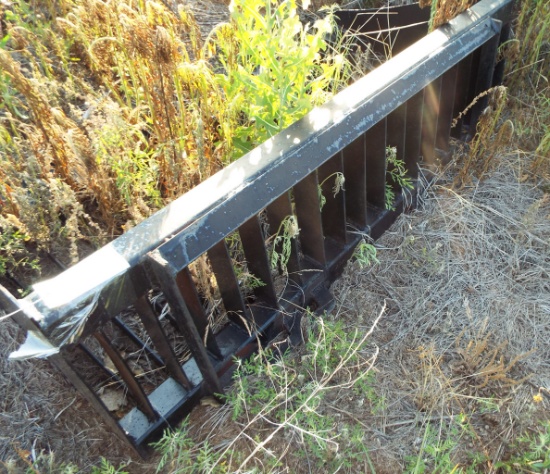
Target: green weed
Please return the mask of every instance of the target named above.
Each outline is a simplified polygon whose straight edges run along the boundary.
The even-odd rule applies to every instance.
[[[232,157],[236,158],[278,133],[302,117],[316,105],[322,104],[335,92],[347,84],[351,71],[348,61],[339,53],[333,53],[324,39],[334,31],[332,15],[327,15],[312,26],[304,26],[299,19],[295,0],[274,1],[270,0],[234,0],[230,6],[232,23],[220,26],[212,37],[217,39],[218,57],[223,66],[223,72],[216,77],[227,98],[227,124],[234,124],[233,135],[223,134],[230,143]]]
[[[426,423],[418,455],[408,458],[405,473],[420,474],[427,472],[440,473],[454,473],[465,472],[453,459],[453,455],[457,449],[461,440],[465,437],[472,440],[473,434],[469,427],[466,415],[458,415],[447,427],[442,426],[438,429],[430,422]]]
[[[189,434],[188,420],[177,432],[167,432],[156,446],[162,454],[159,470],[169,467],[171,472],[276,472],[282,461],[276,445],[271,445],[271,440],[281,436],[295,444],[292,455],[309,458],[318,468],[334,471],[343,468],[352,471],[354,465],[372,464],[367,450],[360,444],[353,444],[363,438],[364,434],[357,426],[339,424],[328,404],[341,391],[365,398],[365,406],[376,412],[384,402],[375,391],[376,379],[371,369],[377,353],[366,346],[371,331],[361,334],[344,326],[342,322],[317,319],[303,350],[282,355],[267,351],[254,355],[248,361],[240,361],[234,377],[235,384],[226,395],[226,402],[236,423],[244,427],[242,435],[216,448],[204,441],[197,443]],[[247,441],[248,448],[235,453],[234,443]],[[304,317],[315,318],[310,313]]]
[[[401,160],[397,159],[397,149],[394,147],[387,147],[386,150],[387,174],[387,180],[385,188],[385,207],[389,210],[395,210],[396,188],[401,191],[408,190],[412,190],[414,186],[411,179],[407,174],[405,163]]]
[[[170,472],[177,472],[181,473],[188,472],[193,472],[194,458],[192,451],[194,447],[194,443],[188,432],[188,419],[185,419],[175,431],[167,430],[165,431],[162,438],[152,446],[161,452],[162,456],[157,467],[157,472],[161,472],[164,468],[170,468]]]
[[[501,469],[505,472],[524,473],[546,473],[550,468],[550,422],[547,421],[541,424],[542,430],[538,433],[525,435],[518,438],[514,447],[514,452],[520,453],[513,455],[510,459],[503,461],[499,461],[494,466]]]
[[[22,268],[28,268],[32,270],[39,271],[40,268],[38,259],[27,249],[26,244],[29,240],[29,236],[20,229],[17,228],[5,218],[0,215],[0,276],[4,276],[7,272]]]
[[[92,467],[91,474],[129,474],[129,471],[124,470],[125,466],[123,465],[119,466],[118,468],[112,465],[109,461],[104,458],[102,458],[100,465]]]
[[[234,410],[234,416],[238,418],[245,416],[250,420],[268,419],[276,427],[275,431],[296,432],[302,442],[300,447],[322,467],[329,460],[334,460],[339,447],[335,418],[322,406],[328,394],[340,390],[351,390],[375,403],[379,401],[372,388],[375,382],[373,374],[368,368],[372,365],[373,359],[362,354],[369,332],[361,337],[357,331],[348,332],[341,322],[325,321],[319,318],[309,338],[303,354],[297,357],[290,355],[278,359],[269,354],[259,354],[248,362],[243,363],[237,372],[235,388],[228,395],[228,401]],[[243,463],[250,461],[254,452],[262,450],[269,440],[262,440]]]
[[[291,215],[284,218],[273,238],[270,256],[270,264],[272,269],[275,270],[279,269],[285,273],[292,251],[292,239],[295,239],[299,234],[300,228],[299,230],[296,216]]]
[[[83,471],[75,463],[60,463],[52,452],[42,452],[37,455],[35,460],[31,461],[27,456],[28,452],[24,450],[17,449],[18,454],[27,466],[25,471],[18,470],[14,465],[12,469],[11,463],[2,463],[8,474],[23,472],[27,474],[76,474]],[[102,457],[98,465],[91,466],[89,470],[90,474],[130,474],[124,470],[125,466],[124,463],[117,468],[104,458]]]
[[[359,264],[360,268],[365,268],[380,262],[377,258],[377,252],[376,247],[372,244],[363,239],[358,245],[355,250],[353,255],[353,259]]]

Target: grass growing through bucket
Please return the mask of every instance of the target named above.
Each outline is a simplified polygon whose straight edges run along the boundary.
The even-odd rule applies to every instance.
[[[158,468],[180,473],[278,472],[307,458],[312,467],[327,472],[346,471],[370,462],[369,453],[361,445],[362,431],[351,423],[346,423],[339,412],[332,408],[335,399],[344,394],[362,399],[365,410],[378,411],[384,402],[375,391],[376,378],[372,370],[378,351],[368,343],[372,331],[349,330],[339,321],[315,317],[308,313],[303,317],[310,319],[311,332],[305,345],[293,353],[281,354],[275,349],[255,355],[248,361],[241,363],[234,377],[235,383],[226,396],[226,406],[215,409],[215,413],[206,424],[199,440],[188,422],[175,432],[167,432],[157,446],[163,454]],[[234,430],[238,430],[235,436],[225,437]],[[226,426],[226,432],[220,432],[219,426]]]

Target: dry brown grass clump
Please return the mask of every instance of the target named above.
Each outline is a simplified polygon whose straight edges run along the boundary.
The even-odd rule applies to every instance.
[[[434,29],[446,23],[467,9],[479,0],[419,0],[419,4],[421,8],[430,7],[432,8],[431,28]]]
[[[457,464],[468,465],[459,452],[477,452],[488,459],[484,469],[489,472],[494,462],[507,457],[513,440],[526,430],[537,430],[539,422],[550,419],[550,401],[546,395],[549,386],[550,330],[550,201],[549,196],[532,184],[519,179],[527,165],[518,153],[499,157],[499,164],[484,181],[477,181],[457,192],[448,174],[439,176],[438,182],[427,191],[419,209],[411,214],[402,216],[393,228],[377,242],[379,264],[364,272],[352,264],[345,277],[336,284],[335,293],[340,305],[339,315],[358,324],[368,324],[370,312],[365,310],[387,302],[389,311],[373,334],[381,350],[376,366],[379,371],[379,393],[387,398],[388,404],[381,417],[366,417],[361,420],[372,427],[371,449],[386,451],[405,467],[404,455],[418,453],[427,423],[437,427],[443,440],[450,420],[466,415],[471,435],[461,437],[454,452]],[[382,444],[376,442],[377,433],[383,433]]]

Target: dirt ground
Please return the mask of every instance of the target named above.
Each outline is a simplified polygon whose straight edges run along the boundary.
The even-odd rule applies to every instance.
[[[103,456],[111,460],[115,465],[130,462],[128,470],[133,473],[150,472],[154,470],[151,465],[138,466],[130,461],[137,458],[128,447],[108,430],[98,418],[94,411],[56,371],[45,361],[35,360],[14,362],[7,360],[8,354],[17,349],[23,338],[22,332],[12,321],[2,321],[0,336],[0,394],[0,472],[23,472],[28,461],[37,459],[42,456],[44,469],[40,473],[59,472],[61,464],[75,463],[84,472],[88,472],[92,465],[97,465]],[[51,463],[56,466],[51,469],[46,466]]]

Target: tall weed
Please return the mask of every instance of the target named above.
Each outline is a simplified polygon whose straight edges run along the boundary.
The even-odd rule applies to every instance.
[[[295,0],[274,1],[256,0],[234,0],[231,5],[231,23],[220,27],[213,37],[218,38],[219,58],[223,66],[223,72],[217,75],[217,79],[227,98],[227,123],[236,127],[231,135],[225,133],[224,137],[232,144],[231,158],[238,157],[271,137],[302,117],[316,105],[322,104],[337,90],[347,84],[351,69],[343,54],[332,52],[326,38],[334,32],[335,26],[331,14],[319,19],[312,25],[304,25],[299,19]]]
[[[330,14],[311,25],[303,25],[298,18],[296,1],[234,0],[229,23],[219,26],[204,42],[192,13],[183,4],[173,9],[158,1],[45,0],[33,8],[29,2],[17,0],[2,6],[2,33],[0,55],[0,216],[17,218],[25,248],[59,249],[69,242],[72,260],[78,259],[78,240],[104,241],[134,225],[250,149],[294,122],[345,84],[349,74],[347,62],[326,41],[334,29]]]
[[[550,173],[550,102],[548,98],[550,93],[550,43],[548,39],[550,35],[550,4],[543,0],[526,0],[520,4],[518,18],[515,27],[515,38],[508,44],[504,53],[509,57],[508,65],[509,87],[516,101],[514,107],[516,126],[520,147],[534,154],[534,158],[532,168],[535,173],[548,178]]]

